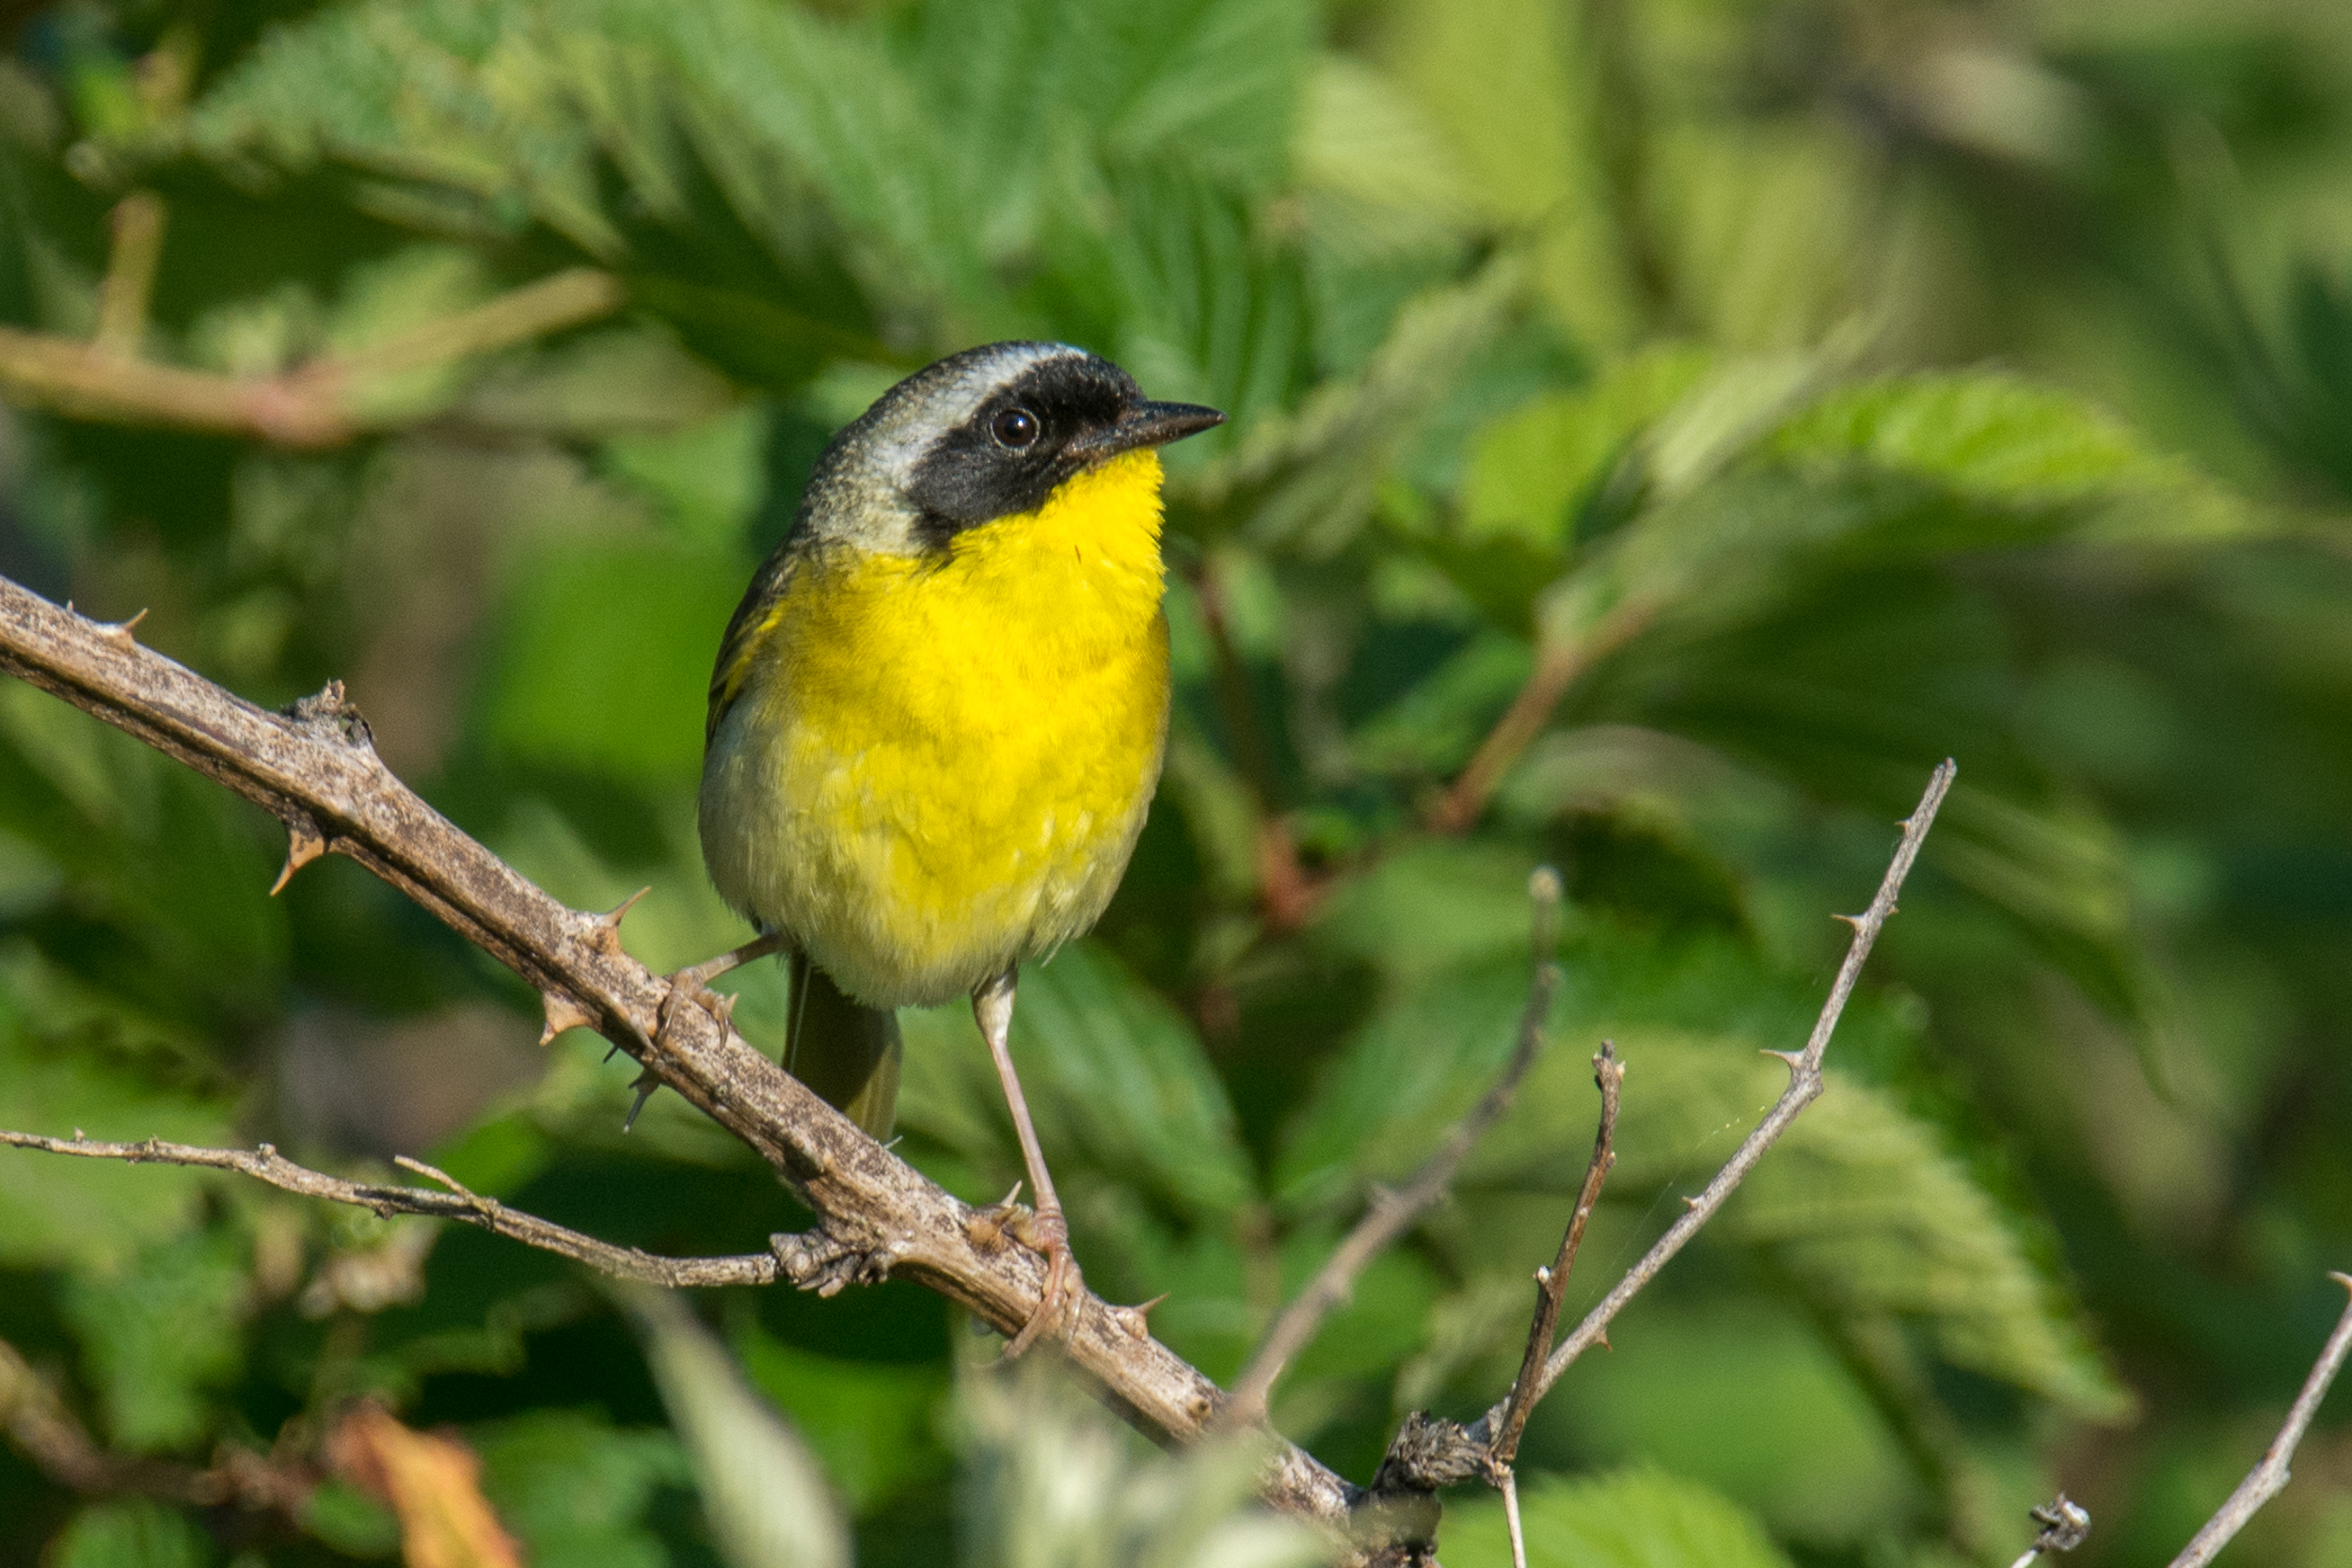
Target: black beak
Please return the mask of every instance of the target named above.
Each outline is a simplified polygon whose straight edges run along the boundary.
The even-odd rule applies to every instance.
[[[1227,416],[1212,407],[1177,403],[1144,402],[1130,405],[1111,427],[1079,444],[1073,450],[1090,462],[1136,449],[1163,446],[1222,424]]]

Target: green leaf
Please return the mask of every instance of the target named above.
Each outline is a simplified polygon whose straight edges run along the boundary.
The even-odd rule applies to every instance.
[[[834,216],[860,243],[854,267],[882,294],[922,305],[944,295],[970,302],[989,296],[978,244],[984,229],[955,177],[953,143],[911,77],[870,31],[826,21],[796,8],[732,1],[691,8],[632,3],[624,11],[630,33],[660,48],[670,66],[741,142],[739,166],[728,182],[731,196],[755,232],[775,229],[769,210],[787,202],[793,185],[815,186]]]
[[[1535,399],[1487,427],[1476,439],[1459,499],[1459,530],[1473,540],[1506,534],[1556,548],[1572,535],[1577,511],[1591,499],[1630,445],[1695,388],[1709,366],[1709,356],[1692,347],[1649,350],[1601,368],[1588,388]]]
[[[420,218],[436,211],[496,231],[531,211],[594,249],[610,249],[612,233],[596,206],[592,136],[567,100],[541,32],[542,14],[532,8],[443,0],[414,4],[375,1],[329,8],[268,30],[252,55],[227,72],[187,117],[184,136],[196,151],[247,175],[267,166],[300,173],[332,160],[415,184],[407,193],[386,192],[394,215]]]
[[[951,1459],[942,1441],[941,1418],[948,1391],[948,1369],[936,1363],[905,1364],[845,1361],[792,1346],[766,1333],[749,1312],[731,1320],[728,1341],[750,1382],[792,1418],[855,1513],[865,1515],[913,1483],[946,1473]]]
[[[166,1241],[108,1274],[84,1273],[66,1280],[59,1304],[82,1341],[86,1372],[97,1390],[115,1443],[134,1450],[189,1448],[210,1430],[214,1417],[206,1395],[232,1380],[244,1363],[243,1322],[248,1310],[250,1249],[242,1238],[224,1229]]]
[[[1765,1157],[1704,1235],[1705,1244],[1749,1250],[1786,1275],[1803,1295],[1846,1316],[1891,1315],[1915,1325],[1939,1358],[2027,1390],[2088,1419],[2114,1420],[2132,1406],[2101,1360],[2071,1304],[2036,1266],[2012,1225],[1926,1124],[1904,1112],[1891,1097],[1831,1069],[1829,1087]],[[1614,1037],[1628,1072],[1611,1193],[1616,1202],[1646,1203],[1654,1195],[1696,1192],[1785,1087],[1786,1069],[1755,1054],[1772,1036],[1704,1037],[1623,1019],[1593,1027]],[[1546,1062],[1526,1086],[1520,1102],[1473,1156],[1465,1182],[1560,1192],[1581,1176],[1581,1163],[1560,1159],[1558,1150],[1587,1147],[1597,1106],[1585,1064],[1564,1051]]]
[[[1225,456],[1179,484],[1184,499],[1247,531],[1256,543],[1327,557],[1354,538],[1373,511],[1383,479],[1432,414],[1467,375],[1480,353],[1502,338],[1520,313],[1529,281],[1525,259],[1507,251],[1465,281],[1424,291],[1401,309],[1382,343],[1353,376],[1325,379],[1293,412],[1240,434]]]
[[[501,1520],[518,1536],[533,1561],[612,1568],[667,1568],[673,1558],[646,1521],[649,1509],[661,1489],[691,1487],[693,1473],[678,1439],[666,1431],[616,1429],[598,1412],[541,1409],[503,1421],[468,1427],[465,1438],[483,1461],[482,1488]]]
[[[1073,1150],[1110,1180],[1141,1186],[1200,1217],[1229,1213],[1249,1200],[1255,1188],[1226,1093],[1188,1022],[1097,945],[1082,942],[1023,972],[1013,1019],[1010,1048],[1049,1162]],[[990,1055],[963,1008],[904,1014],[908,1051],[900,1101],[902,1120],[973,1159],[1001,1169],[1019,1170]]]
[[[1718,1490],[1756,1513],[1779,1535],[1813,1543],[1849,1542],[1901,1528],[1916,1503],[1916,1481],[1879,1414],[1804,1315],[1752,1291],[1699,1304],[1646,1298],[1614,1325],[1609,1354],[1582,1359],[1542,1407],[1532,1444],[1541,1449],[1562,1440],[1582,1465],[1611,1465],[1645,1460]],[[1522,1291],[1519,1332],[1523,1338],[1526,1308]]]
[[[981,198],[1015,207],[1033,191],[1058,138],[1082,134],[1113,162],[1177,161],[1244,189],[1262,191],[1283,173],[1313,11],[1299,0],[938,0],[923,13],[914,62],[943,119],[954,128],[962,180]]]
[[[1708,1487],[1652,1469],[1635,1469],[1590,1480],[1548,1479],[1521,1488],[1522,1517],[1529,1568],[1788,1568],[1788,1561],[1752,1516]],[[1439,1537],[1440,1556],[1463,1568],[1498,1568],[1512,1561],[1501,1499],[1482,1498],[1446,1509]]]
[[[184,1514],[147,1499],[99,1503],[80,1511],[53,1542],[42,1560],[47,1568],[206,1568],[216,1560],[208,1535]]]
[[[748,1386],[725,1350],[676,1293],[631,1286],[618,1292],[640,1330],[654,1378],[690,1459],[713,1536],[734,1568],[846,1568],[851,1557],[847,1527],[817,1460],[793,1428]]]
[[[2160,452],[2117,418],[2076,395],[2004,372],[1978,371],[1889,377],[1841,388],[1817,401],[1772,434],[1758,452],[1815,474],[1851,463],[1936,483],[1971,498],[2031,507],[2121,499],[2169,503],[2135,508],[2134,534],[2216,538],[2243,532],[2251,519],[2182,458]]]

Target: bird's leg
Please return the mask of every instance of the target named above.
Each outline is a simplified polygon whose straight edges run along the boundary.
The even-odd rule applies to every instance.
[[[735,1001],[732,996],[722,997],[707,990],[709,981],[745,963],[773,954],[787,944],[781,933],[767,933],[703,963],[677,971],[669,975],[669,990],[660,1007],[657,1036],[667,1034],[675,1007],[688,1000],[704,1007],[724,1028],[728,1026]]]
[[[973,1013],[988,1044],[1003,1085],[1035,1198],[1034,1218],[1018,1238],[1044,1258],[1048,1271],[1036,1312],[1006,1348],[1007,1360],[1020,1355],[1048,1328],[1067,1334],[1073,1309],[1084,1291],[1081,1275],[1070,1246],[1066,1219],[1042,1155],[1009,1049],[1009,1033],[1018,973],[1010,968],[974,991]]]

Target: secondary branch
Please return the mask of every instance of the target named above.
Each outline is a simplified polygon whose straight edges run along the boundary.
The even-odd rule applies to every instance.
[[[807,1284],[796,1275],[815,1273],[817,1265],[802,1237],[778,1236],[771,1253],[699,1259],[664,1257],[610,1243],[474,1194],[435,1167],[401,1156],[399,1165],[440,1183],[447,1191],[345,1180],[294,1164],[266,1143],[252,1150],[202,1148],[150,1139],[135,1143],[59,1138],[0,1129],[0,1144],[80,1157],[233,1170],[294,1194],[365,1208],[385,1218],[397,1213],[457,1220],[540,1249],[562,1255],[612,1276],[672,1287],[774,1284],[781,1277]]]

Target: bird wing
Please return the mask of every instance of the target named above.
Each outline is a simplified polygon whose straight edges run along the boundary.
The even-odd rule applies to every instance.
[[[747,681],[755,661],[775,626],[778,604],[799,563],[801,554],[787,544],[773,552],[754,576],[723,637],[709,685],[706,726],[707,748]]]

